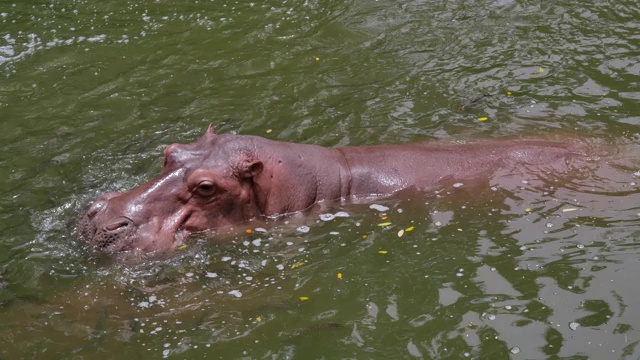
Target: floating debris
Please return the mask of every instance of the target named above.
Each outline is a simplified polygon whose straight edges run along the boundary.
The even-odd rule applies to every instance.
[[[233,290],[229,292],[228,293],[228,294],[233,296],[237,298],[238,298],[242,297],[242,293],[238,290]]]
[[[389,252],[386,250],[379,250],[378,253],[381,254],[386,254]]]
[[[563,211],[561,212],[570,212],[575,211],[578,209],[576,208],[566,208],[561,210]]]
[[[454,188],[458,188],[464,185],[463,183],[455,183],[452,185]]]
[[[310,228],[308,226],[302,225],[304,226],[299,226],[296,230],[301,233],[306,233],[310,231]]]
[[[402,230],[399,230],[397,235],[399,236],[397,237],[402,237],[404,234],[405,230],[404,229],[400,229]]]
[[[379,227],[383,227],[388,226],[392,224],[391,222],[382,222],[384,223],[379,223],[378,225]]]
[[[300,296],[299,299],[301,301],[308,301],[309,299],[309,297],[305,296]]]
[[[338,279],[342,279],[343,276],[342,273],[337,273],[337,277]]]
[[[570,324],[569,322],[569,328],[574,331],[576,331],[579,326],[579,323],[575,322],[571,322]]]
[[[217,278],[218,276],[218,274],[214,272],[207,272],[205,276],[205,277],[210,278]]]
[[[516,346],[516,347],[511,348],[510,351],[511,353],[515,355],[516,354],[520,353],[520,348]]]
[[[295,262],[295,263],[291,265],[291,269],[295,269],[296,268],[304,265],[304,263],[302,262]]]

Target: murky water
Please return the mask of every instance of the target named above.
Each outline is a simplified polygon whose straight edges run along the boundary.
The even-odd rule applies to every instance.
[[[211,1],[0,1],[0,193],[0,358],[189,358],[261,358],[587,359],[637,359],[640,355],[639,253],[640,205],[638,133],[640,53],[637,49],[640,5],[631,1],[542,2],[512,1],[275,1],[257,2]],[[201,135],[211,122],[218,131],[261,135],[274,139],[331,146],[535,135],[583,137],[599,147],[589,168],[564,184],[523,178],[509,186],[468,190],[452,188],[438,194],[404,195],[352,204],[335,204],[300,217],[286,218],[226,244],[196,238],[175,256],[150,260],[101,258],[77,241],[76,218],[99,193],[130,188],[160,172],[162,148],[173,142],[191,142]],[[326,211],[350,215],[323,222],[318,215]],[[461,109],[459,105],[485,94],[491,95]],[[382,212],[368,207],[373,203],[390,208]]]

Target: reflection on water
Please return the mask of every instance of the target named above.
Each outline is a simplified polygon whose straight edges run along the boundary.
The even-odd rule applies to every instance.
[[[0,357],[120,358],[123,353],[139,358],[177,357],[250,358],[318,357],[391,358],[638,358],[637,234],[640,229],[637,88],[640,58],[635,45],[638,6],[634,3],[485,1],[440,3],[415,1],[377,2],[98,1],[0,3],[0,167],[0,185]],[[336,146],[424,140],[576,134],[590,142],[593,158],[561,181],[551,167],[535,176],[517,175],[471,189],[467,184],[432,194],[402,193],[390,198],[327,206],[263,225],[247,224],[254,232],[225,243],[196,238],[176,254],[152,258],[104,259],[77,241],[75,225],[77,217],[100,192],[129,189],[159,172],[163,147],[173,142],[188,142],[198,137],[210,122],[220,131],[263,135],[274,139]],[[485,93],[490,95],[460,110],[460,105]],[[319,217],[343,211],[350,216]],[[370,209],[372,202],[389,208]]]

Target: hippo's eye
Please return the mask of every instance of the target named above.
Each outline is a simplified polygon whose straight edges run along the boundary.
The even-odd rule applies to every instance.
[[[194,192],[201,196],[206,197],[213,195],[216,192],[217,188],[215,184],[210,181],[205,180],[199,183]]]

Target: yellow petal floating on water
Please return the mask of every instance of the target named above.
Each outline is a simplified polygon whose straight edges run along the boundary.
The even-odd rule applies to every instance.
[[[405,231],[405,230],[402,229],[398,231],[398,237],[402,237]]]
[[[489,119],[486,117],[481,117],[477,119],[480,121],[485,121]]]
[[[378,253],[381,254],[386,254],[389,252],[386,250],[379,250]]]
[[[362,235],[363,240],[364,239],[367,239],[368,235],[366,234]]]
[[[305,264],[302,262],[295,262],[295,263],[291,265],[291,269],[294,269],[303,265]]]
[[[389,222],[384,222],[379,224],[377,225],[381,227],[392,225],[391,224],[393,223]]]
[[[319,57],[315,57],[315,60],[318,61],[321,59]]]
[[[542,73],[544,72],[544,69],[541,67],[539,67],[539,72]]]
[[[507,91],[506,93],[508,96],[512,95],[512,92],[511,91]]]
[[[251,229],[246,229],[246,233],[248,234],[252,234],[253,232],[253,230]]]
[[[457,231],[461,232],[464,231],[460,228],[458,228]]]
[[[338,279],[342,279],[342,274],[341,273],[337,273],[337,277]]]
[[[405,229],[408,233],[409,232],[414,230],[414,226],[411,226]]]
[[[272,129],[268,129],[267,131],[266,129],[266,133],[271,133],[272,131]]]
[[[305,301],[309,300],[309,297],[304,296],[302,296],[300,297],[299,298],[300,301]]]
[[[180,249],[184,249],[188,246],[186,245],[182,245],[178,248]]]
[[[386,220],[389,218],[387,216],[383,216],[382,218],[381,216],[381,220]]]
[[[261,317],[258,317],[257,316],[256,321],[261,322],[262,321]]]
[[[525,211],[526,212],[528,213],[532,211],[531,210],[530,208],[526,208]]]

